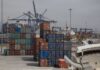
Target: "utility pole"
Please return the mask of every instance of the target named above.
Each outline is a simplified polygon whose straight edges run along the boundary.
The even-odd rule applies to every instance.
[[[72,10],[71,8],[69,9],[70,13],[70,30],[72,27],[71,19],[72,13],[71,14]]]

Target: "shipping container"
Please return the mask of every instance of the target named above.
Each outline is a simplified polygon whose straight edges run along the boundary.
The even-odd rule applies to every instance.
[[[30,39],[31,37],[31,33],[27,33],[26,36],[26,38]]]
[[[72,42],[70,41],[65,41],[64,44],[64,50],[71,50],[72,46]]]
[[[44,50],[40,50],[39,55],[40,60],[41,59],[45,59],[48,58],[49,53],[47,52],[49,51]]]
[[[52,59],[56,57],[56,51],[54,50],[50,51],[48,51],[49,55],[48,56],[49,60],[51,58]]]
[[[68,68],[69,65],[66,63],[64,59],[58,59],[58,64],[59,68]]]
[[[26,39],[26,33],[20,33],[20,39]]]
[[[48,43],[48,50],[56,50],[56,44],[54,43]]]
[[[46,40],[47,40],[47,35],[50,34],[50,30],[40,30],[40,37]]]
[[[20,38],[20,34],[18,33],[9,33],[9,38],[12,39],[19,39]]]
[[[45,22],[40,24],[40,29],[45,30],[50,30],[50,23],[49,22]]]
[[[21,28],[17,27],[16,28],[16,33],[20,33],[21,32]]]
[[[55,46],[56,50],[64,50],[64,43],[62,42],[59,43],[58,41],[56,44],[55,42]]]
[[[68,56],[71,60],[71,51],[67,50],[64,50],[64,55]]]
[[[48,60],[46,59],[40,59],[39,62],[39,66],[42,67],[48,67]]]
[[[48,50],[48,43],[46,42],[40,42],[39,47],[40,50]]]

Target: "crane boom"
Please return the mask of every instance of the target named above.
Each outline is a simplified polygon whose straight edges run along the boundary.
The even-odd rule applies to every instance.
[[[37,15],[36,8],[34,0],[33,1],[33,5],[35,17],[37,20]]]

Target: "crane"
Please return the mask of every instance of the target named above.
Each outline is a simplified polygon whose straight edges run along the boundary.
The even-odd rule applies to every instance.
[[[47,11],[47,9],[45,9],[45,11],[41,14],[37,13],[36,8],[36,6],[34,0],[33,0],[33,4],[34,14],[29,11],[26,13],[24,13],[20,16],[12,19],[8,19],[8,20],[15,21],[27,21],[30,26],[31,26],[31,22],[34,26],[33,25],[34,31],[34,32],[38,30],[39,29],[39,25],[43,22],[56,23],[56,21],[52,20],[45,20],[45,18],[48,19],[48,18],[44,17],[44,15]],[[26,18],[20,18],[22,17],[28,17]]]

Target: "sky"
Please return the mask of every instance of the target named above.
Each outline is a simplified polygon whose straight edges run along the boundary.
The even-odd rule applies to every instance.
[[[69,10],[71,7],[72,11],[72,27],[78,27],[78,28],[82,27],[93,28],[95,30],[100,32],[100,0],[34,0],[36,5],[37,12],[39,13],[43,13],[46,8],[47,10],[47,11],[44,16],[52,20],[54,20],[59,21],[55,24],[53,25],[58,26],[65,27],[66,23],[69,27],[70,19],[70,15]],[[4,2],[4,22],[6,22],[8,17],[13,18],[14,18],[21,15],[24,12],[30,11],[34,13],[32,2],[32,0],[3,0]],[[0,12],[1,14],[1,10],[0,8]]]

